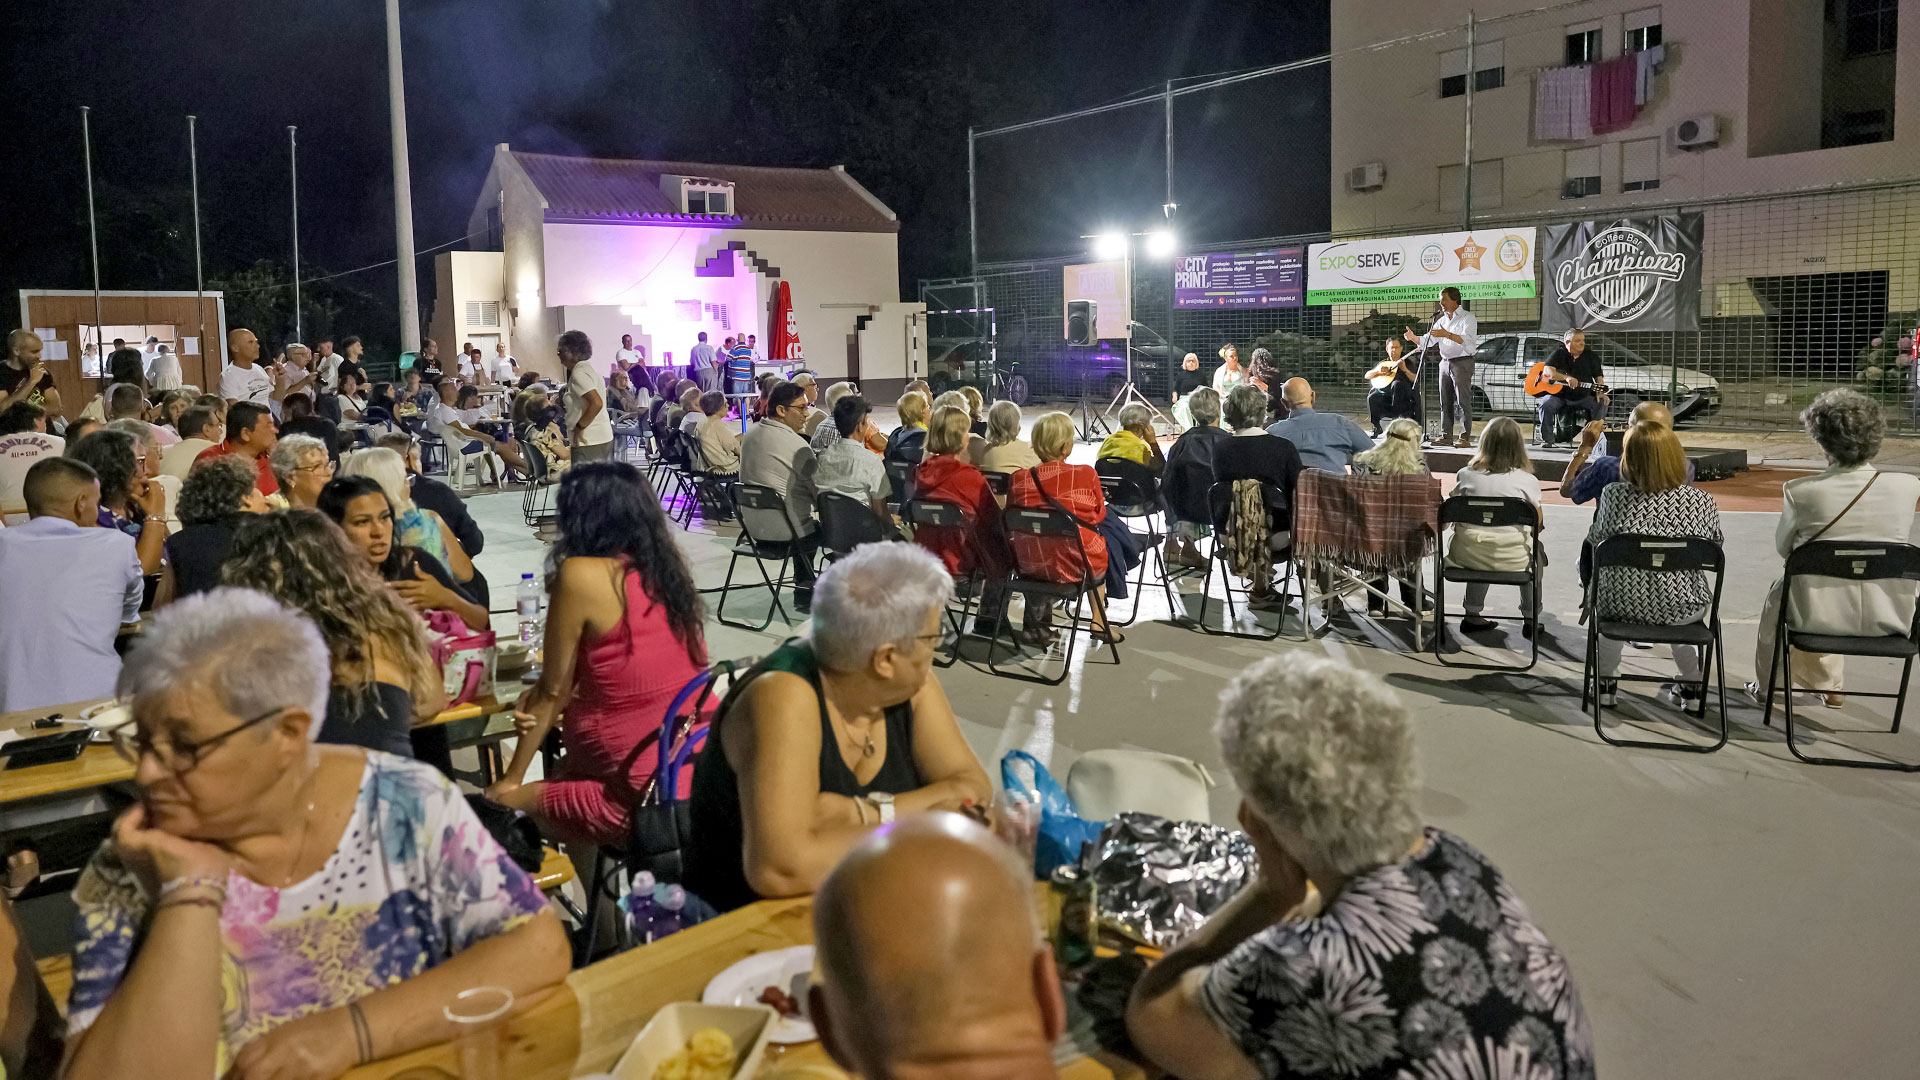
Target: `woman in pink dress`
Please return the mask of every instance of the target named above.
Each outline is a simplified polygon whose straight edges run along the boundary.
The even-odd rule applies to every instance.
[[[515,712],[520,737],[506,774],[485,792],[490,799],[532,814],[545,835],[568,842],[615,843],[627,837],[633,809],[657,768],[657,739],[665,711],[678,691],[706,665],[702,608],[690,571],[674,541],[657,498],[635,468],[620,461],[574,465],[562,480],[557,500],[559,536],[550,555],[547,588],[551,599],[544,637],[545,667],[539,682],[521,697]],[[524,776],[554,723],[560,723],[565,753],[555,776],[529,785]]]

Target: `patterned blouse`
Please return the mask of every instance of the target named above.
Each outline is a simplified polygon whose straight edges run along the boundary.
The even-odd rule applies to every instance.
[[[421,973],[481,941],[517,927],[544,910],[547,903],[531,877],[504,853],[451,782],[430,766],[369,750],[356,804],[337,849],[318,873],[286,889],[262,886],[233,871],[220,921],[222,935],[223,1031],[217,1072],[224,1075],[239,1048],[282,1023],[340,1006]],[[108,843],[98,849],[75,889],[77,936],[69,1010],[69,1039],[93,1024],[126,974],[148,922],[152,900]]]
[[[1244,942],[1209,970],[1201,997],[1216,1023],[1265,1077],[1336,1077],[1358,1080],[1592,1080],[1595,1071],[1589,1024],[1564,958],[1534,923],[1528,909],[1481,854],[1451,834],[1429,827],[1422,848],[1404,860],[1353,877],[1318,916],[1269,928]]]
[[[1643,492],[1624,482],[1615,482],[1602,490],[1587,540],[1596,550],[1603,540],[1622,534],[1644,534],[1673,537],[1702,537],[1721,544],[1723,538],[1716,505],[1708,494],[1687,484],[1655,495]],[[1597,597],[1598,618],[1649,625],[1674,625],[1695,621],[1712,601],[1712,592],[1702,571],[1653,571],[1615,567],[1601,576]]]

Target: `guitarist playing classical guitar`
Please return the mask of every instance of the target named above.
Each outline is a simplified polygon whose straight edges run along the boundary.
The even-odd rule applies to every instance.
[[[1390,338],[1385,342],[1387,357],[1365,375],[1371,387],[1368,397],[1368,408],[1373,429],[1372,434],[1377,438],[1382,434],[1384,421],[1396,418],[1418,418],[1418,403],[1413,370],[1404,357],[1405,346],[1399,338]]]
[[[1528,372],[1525,389],[1539,400],[1537,433],[1542,447],[1555,447],[1555,423],[1560,412],[1573,411],[1583,414],[1589,421],[1602,419],[1608,402],[1601,363],[1598,354],[1588,349],[1584,330],[1572,329],[1563,338],[1563,345],[1549,359]]]

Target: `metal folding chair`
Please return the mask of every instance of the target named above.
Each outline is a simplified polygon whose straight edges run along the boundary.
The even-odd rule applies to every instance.
[[[891,490],[890,505],[898,507],[913,497],[913,482],[919,463],[897,460],[884,461],[884,467],[890,483]]]
[[[1213,535],[1202,582],[1198,626],[1206,634],[1266,641],[1276,640],[1282,632],[1285,620],[1284,609],[1270,634],[1262,628],[1252,631],[1237,629],[1241,622],[1234,609],[1236,595],[1243,598],[1243,615],[1260,628],[1260,621],[1252,611],[1253,592],[1250,585],[1236,590],[1225,537],[1239,527],[1239,509],[1233,491],[1234,484],[1241,481],[1228,480],[1215,482],[1207,491]],[[1273,585],[1273,593],[1284,604],[1298,578],[1289,547],[1269,551],[1269,566],[1280,567],[1281,571]],[[1223,588],[1226,625],[1216,629],[1207,621],[1211,599],[1211,583],[1217,565]],[[1273,529],[1273,511],[1281,497],[1272,484],[1262,482],[1263,504],[1267,509],[1269,530]],[[1304,586],[1300,586],[1301,603],[1305,602]]]
[[[1607,539],[1594,549],[1585,602],[1590,621],[1582,688],[1582,706],[1591,705],[1595,730],[1602,740],[1615,746],[1700,753],[1715,752],[1728,741],[1728,734],[1722,629],[1719,615],[1724,573],[1724,553],[1720,545],[1706,538],[1624,534]],[[1722,661],[1719,674],[1720,728],[1718,740],[1707,746],[1672,740],[1658,741],[1619,739],[1608,735],[1602,724],[1603,709],[1599,700],[1598,644],[1602,637],[1623,641],[1695,646],[1701,650],[1701,711],[1696,718],[1705,718],[1706,697],[1717,657]],[[1600,619],[1596,602],[1603,577],[1610,571],[1633,569],[1655,573],[1692,571],[1711,573],[1714,580],[1712,600],[1704,621],[1678,625],[1642,624]],[[1618,682],[1672,682],[1664,676],[1619,675]]]
[[[970,569],[966,575],[954,575],[955,598],[961,602],[958,615],[950,604],[946,611],[951,643],[945,660],[935,660],[936,666],[950,667],[957,661],[962,641],[967,634],[968,617],[973,614],[975,600],[980,598],[982,614],[998,619],[1004,612],[986,612],[983,589],[987,587],[985,570],[987,563],[976,541],[972,524],[964,507],[954,502],[915,498],[900,507],[901,518],[911,529],[915,543],[924,546],[931,535],[940,534],[960,537],[970,553]]]
[[[548,472],[548,462],[543,453],[530,441],[522,441],[523,451],[532,474],[523,488],[523,520],[527,526],[534,528],[553,523],[557,517],[553,505],[553,491],[557,484]]]
[[[1149,561],[1157,566],[1159,583],[1167,599],[1169,612],[1176,617],[1182,612],[1164,560],[1163,544],[1165,537],[1156,521],[1162,513],[1158,483],[1149,469],[1131,460],[1109,458],[1096,461],[1095,470],[1101,479],[1104,496],[1110,509],[1125,521],[1144,521],[1146,549],[1135,569],[1132,603],[1126,619],[1111,619],[1111,625],[1128,626],[1138,617]]]
[[[1062,583],[1028,573],[1021,567],[1018,548],[1008,544],[1014,553],[1013,570],[1006,580],[1007,590],[1024,594],[1030,604],[1036,596],[1050,603],[1056,600],[1073,602],[1068,614],[1068,633],[1062,654],[1061,672],[1054,677],[1003,669],[995,663],[994,652],[1001,640],[1001,626],[996,619],[988,654],[988,667],[993,674],[1052,685],[1063,682],[1071,666],[1073,646],[1084,624],[1091,635],[1092,619],[1078,614],[1082,603],[1089,601],[1105,620],[1105,607],[1097,592],[1100,582],[1094,578],[1077,519],[1051,507],[1009,507],[1001,515],[1002,526],[1009,538],[1020,536],[1051,538],[1059,542],[1071,541],[1078,556],[1081,569],[1081,580]],[[1109,639],[1108,645],[1116,665],[1120,660],[1116,643]]]
[[[820,543],[824,558],[830,562],[850,553],[861,544],[897,539],[889,534],[892,530],[890,521],[882,521],[867,504],[839,492],[820,492],[817,497],[816,503],[820,524]]]
[[[785,623],[792,621],[780,598],[780,589],[790,583],[788,568],[794,557],[797,541],[793,539],[759,539],[747,522],[747,513],[740,513],[741,533],[732,549],[725,581],[717,590],[721,595],[715,614],[721,623],[743,629],[766,630],[777,613]],[[728,619],[723,615],[728,596],[735,588],[754,588],[751,583],[735,587],[733,579],[738,562],[743,556],[752,559],[771,598],[771,604],[766,618],[759,625]],[[783,497],[769,486],[735,483],[731,501],[743,511],[754,510],[780,513],[785,519],[786,509]],[[778,570],[770,577],[766,570],[767,562],[776,562]]]
[[[1539,658],[1539,619],[1541,599],[1540,535],[1541,519],[1538,508],[1523,498],[1453,495],[1440,505],[1440,537],[1434,553],[1434,623],[1433,648],[1436,659],[1444,665],[1468,669],[1519,672],[1530,670]],[[1521,616],[1481,616],[1494,621],[1516,621],[1532,626],[1530,657],[1524,666],[1449,661],[1443,648],[1448,634],[1445,592],[1448,582],[1519,587],[1532,586],[1532,604]],[[1459,524],[1480,527],[1515,527],[1527,530],[1528,564],[1526,571],[1502,571],[1480,570],[1448,565],[1445,559],[1449,526]]]
[[[1809,756],[1801,752],[1794,740],[1795,716],[1792,689],[1792,654],[1795,649],[1816,653],[1902,660],[1898,693],[1848,691],[1850,697],[1892,699],[1896,702],[1889,734],[1899,733],[1910,676],[1920,650],[1920,607],[1906,635],[1868,636],[1817,634],[1792,629],[1790,614],[1794,578],[1821,578],[1853,583],[1891,580],[1920,581],[1920,548],[1907,544],[1846,541],[1814,541],[1792,550],[1787,559],[1763,718],[1769,725],[1777,686],[1784,682],[1784,718],[1789,749],[1797,759],[1812,764],[1920,773],[1920,763]]]
[[[1301,473],[1294,500],[1294,554],[1303,591],[1303,621],[1308,639],[1330,627],[1331,615],[1314,626],[1314,607],[1354,591],[1378,599],[1383,607],[1404,610],[1413,621],[1415,652],[1425,650],[1426,591],[1420,565],[1438,544],[1439,479],[1429,474],[1342,475],[1309,468]],[[1414,599],[1411,605],[1394,594],[1391,579],[1376,584],[1376,571],[1359,569],[1354,532],[1364,532],[1366,544],[1387,542],[1408,547],[1418,539],[1422,550],[1405,572],[1413,575]],[[1418,507],[1422,519],[1414,523],[1401,511]],[[1375,535],[1393,527],[1412,530],[1400,536]],[[1323,592],[1317,588],[1322,575],[1329,585]]]

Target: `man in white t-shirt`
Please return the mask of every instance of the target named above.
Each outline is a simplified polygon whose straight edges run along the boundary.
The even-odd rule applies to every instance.
[[[337,391],[338,381],[338,371],[343,359],[334,349],[334,340],[330,337],[322,337],[315,345],[316,351],[314,369],[319,378],[323,390],[330,393]]]
[[[7,525],[21,524],[28,520],[28,512],[24,497],[24,484],[27,472],[42,457],[60,457],[65,450],[65,442],[61,437],[44,433],[44,419],[36,421],[36,429],[0,435],[0,513]]]
[[[606,387],[589,361],[592,355],[591,341],[584,332],[573,330],[560,335],[557,351],[567,375],[565,410],[568,436],[571,446],[571,461],[576,464],[586,461],[611,460],[614,435],[606,405]]]
[[[623,369],[630,369],[633,365],[644,363],[644,354],[633,346],[633,339],[631,334],[621,336],[621,348],[617,350],[614,358],[616,367]]]
[[[258,340],[251,330],[242,327],[231,330],[228,335],[228,349],[231,362],[220,374],[220,393],[229,406],[242,401],[269,407],[275,395],[276,388],[273,376],[257,362],[260,351]]]

